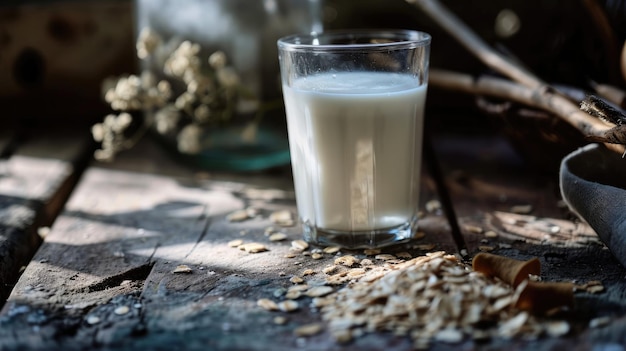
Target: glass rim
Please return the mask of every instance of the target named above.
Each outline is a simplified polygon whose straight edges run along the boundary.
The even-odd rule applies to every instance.
[[[278,39],[277,43],[280,50],[289,51],[313,51],[364,50],[390,50],[421,47],[428,46],[431,41],[431,35],[425,32],[416,30],[398,29],[355,29],[353,30],[334,30],[317,33],[313,32],[309,34],[295,34],[286,36]],[[347,41],[344,43],[330,43],[324,44],[323,42],[331,39],[336,40],[342,40]],[[364,39],[376,40],[375,39],[390,41],[381,41],[357,42]]]

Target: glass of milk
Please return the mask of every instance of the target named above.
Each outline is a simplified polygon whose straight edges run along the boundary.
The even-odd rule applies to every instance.
[[[298,212],[302,222],[305,241],[324,246],[336,245],[347,248],[374,248],[409,241],[416,232],[424,113],[426,95],[431,37],[428,33],[406,30],[355,30],[347,32],[329,32],[318,34],[287,36],[278,41],[280,67]]]

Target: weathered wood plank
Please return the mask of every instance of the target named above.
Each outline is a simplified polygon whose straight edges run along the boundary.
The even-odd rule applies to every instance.
[[[290,177],[283,177],[283,189],[258,188],[260,176],[248,183],[206,180],[206,174],[195,176],[187,169],[187,177],[179,177],[185,172],[171,163],[162,172],[178,177],[128,172],[129,160],[122,156],[119,161],[122,171],[96,165],[87,171],[40,249],[16,286],[2,314],[6,332],[0,331],[0,339],[7,338],[11,347],[25,344],[31,348],[56,347],[71,340],[78,348],[123,345],[130,347],[155,346],[162,342],[174,348],[180,343],[207,344],[222,348],[250,348],[246,340],[261,340],[258,349],[274,344],[276,331],[290,348],[296,344],[292,334],[295,322],[288,327],[274,326],[272,333],[267,334],[268,320],[273,317],[259,310],[256,301],[290,285],[289,278],[309,268],[319,272],[335,258],[331,254],[317,261],[304,256],[290,259],[283,258],[290,250],[290,240],[301,238],[300,227],[280,228],[290,237],[286,242],[271,243],[263,232],[271,224],[267,216],[273,211],[286,209],[296,213]],[[423,230],[428,231],[429,242],[436,242],[445,249],[452,250],[451,240],[436,240],[437,236],[446,236],[442,217],[424,219]],[[259,254],[248,254],[226,244],[238,237],[247,242],[258,241],[267,245],[270,251]],[[250,207],[258,208],[260,216],[237,224],[229,222],[225,216],[233,211]],[[19,326],[38,312],[46,316],[38,327],[41,332],[34,337]],[[132,300],[142,305],[127,318],[114,315],[114,308]],[[168,162],[158,159],[143,158],[140,169],[154,171]],[[104,320],[124,320],[124,323],[90,325],[85,321],[92,315]],[[293,319],[301,323],[320,318],[303,308],[303,312]],[[179,263],[192,267],[193,274],[173,274],[173,270]],[[231,326],[245,332],[242,338],[223,334]],[[432,191],[425,185],[423,202],[434,197]],[[142,330],[150,336],[125,338],[120,336],[134,334]],[[61,320],[70,321],[67,328],[61,326]],[[323,345],[332,346],[327,339]]]
[[[17,278],[19,270],[28,263],[41,242],[36,228],[51,224],[78,178],[81,169],[89,157],[90,147],[87,131],[33,130],[31,135],[19,140],[18,145],[13,138],[2,147],[13,149],[0,163],[0,297],[4,302]]]
[[[599,295],[584,293],[576,293],[576,308],[572,313],[574,337],[559,341],[562,348],[589,349],[594,345],[624,344],[624,332],[626,328],[626,282],[622,279],[626,271],[611,254],[588,225],[579,219],[562,204],[558,186],[558,175],[527,168],[527,166],[502,138],[453,137],[455,138],[439,138],[437,147],[447,177],[447,181],[459,220],[471,251],[479,253],[481,247],[493,248],[493,253],[520,259],[538,257],[542,267],[541,278],[547,281],[571,281],[579,283],[595,280],[600,280],[607,290]],[[611,319],[611,328],[601,329],[588,328],[589,319],[607,317]],[[528,213],[514,213],[515,206],[527,207]],[[484,235],[489,230],[497,233],[496,239]],[[477,233],[476,227],[483,231]]]
[[[289,350],[297,348],[307,350],[402,350],[412,347],[408,338],[379,333],[366,335],[347,345],[337,346],[327,331],[310,338],[296,338],[292,332],[297,326],[320,321],[320,316],[308,306],[310,298],[299,299],[300,311],[288,314],[264,311],[255,305],[258,298],[273,297],[291,285],[290,278],[310,268],[315,274],[305,277],[310,284],[320,284],[324,275],[319,271],[334,261],[335,255],[326,254],[320,261],[303,255],[285,259],[290,247],[289,240],[300,238],[300,227],[280,228],[289,236],[286,242],[270,242],[263,232],[271,224],[267,216],[274,210],[285,209],[296,212],[289,178],[283,178],[283,189],[260,188],[241,179],[237,182],[214,181],[212,175],[199,174],[180,168],[160,170],[168,175],[153,174],[167,163],[158,158],[143,158],[140,172],[133,172],[133,158],[143,155],[130,152],[112,165],[104,167],[96,165],[87,171],[38,252],[18,283],[0,316],[0,338],[8,349],[30,348],[123,349],[204,349]],[[484,347],[546,350],[555,348],[584,349],[591,345],[622,344],[626,318],[625,287],[622,279],[624,271],[582,225],[567,227],[565,211],[557,206],[557,197],[550,179],[528,173],[516,164],[503,161],[501,153],[485,158],[484,150],[494,150],[494,146],[465,140],[461,150],[470,150],[460,159],[456,148],[438,147],[461,225],[489,225],[501,235],[483,242],[484,237],[465,228],[471,252],[476,252],[479,245],[493,245],[497,253],[520,258],[539,256],[546,271],[541,274],[547,280],[601,280],[608,290],[602,295],[576,294],[577,309],[570,314],[573,330],[566,338],[534,341],[494,340]],[[533,215],[550,218],[568,231],[560,234],[568,239],[521,241],[520,236],[540,233],[543,227],[507,227],[506,216],[522,223],[526,217],[514,217],[509,207],[521,204],[533,204]],[[412,244],[435,244],[436,249],[453,250],[448,226],[440,213],[429,213],[420,222],[426,237]],[[267,253],[250,254],[227,245],[233,239],[262,242],[270,249]],[[225,217],[229,212],[250,207],[259,208],[259,217],[231,224]],[[587,328],[588,320],[598,316],[611,316],[613,323],[610,328]],[[424,177],[421,205],[435,198],[432,179]],[[408,251],[415,256],[424,252],[410,245],[389,250]],[[192,269],[190,274],[177,274],[172,271],[181,263]],[[286,316],[288,320],[283,326],[272,322],[276,315]],[[468,340],[458,348],[473,348],[479,346]],[[449,345],[435,344],[432,349],[450,349]],[[351,252],[363,259],[364,253]]]

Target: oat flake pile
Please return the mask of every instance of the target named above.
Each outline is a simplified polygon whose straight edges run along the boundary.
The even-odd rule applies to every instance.
[[[518,294],[515,289],[499,280],[489,278],[475,271],[452,255],[448,255],[443,252],[435,252],[399,264],[374,267],[366,271],[360,266],[334,272],[330,269],[326,270],[328,284],[348,282],[346,286],[327,296],[313,299],[313,304],[320,308],[323,320],[327,322],[327,328],[338,342],[346,342],[367,332],[386,331],[399,335],[410,335],[417,348],[427,347],[432,340],[457,344],[466,338],[480,339],[517,337],[533,339],[542,335],[559,336],[569,332],[569,323],[558,320],[541,319],[514,307]]]

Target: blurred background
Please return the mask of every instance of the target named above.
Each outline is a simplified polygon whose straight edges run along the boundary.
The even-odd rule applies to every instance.
[[[304,0],[308,17],[293,17],[303,15],[289,1],[259,0],[236,1],[227,6],[220,0],[135,1],[119,0],[64,1],[60,0],[4,0],[0,6],[0,120],[9,123],[39,122],[71,125],[92,125],[112,110],[102,99],[101,84],[106,77],[139,72],[135,43],[139,27],[149,25],[169,29],[173,22],[182,21],[173,15],[183,9],[196,14],[187,24],[184,35],[217,47],[231,45],[226,50],[250,84],[258,85],[263,98],[272,99],[276,94],[278,63],[274,54],[276,36],[297,31],[345,28],[402,28],[422,30],[433,34],[431,66],[479,75],[492,73],[415,7],[402,0],[362,0],[357,2],[337,0]],[[520,62],[547,82],[589,89],[592,82],[624,87],[623,75],[620,70],[620,57],[626,33],[626,1],[616,0],[505,0],[496,2],[485,0],[441,0],[444,4],[494,47]],[[427,106],[444,116],[439,123],[448,129],[477,130],[492,125],[489,115],[476,106],[475,98],[431,89]],[[238,63],[251,56],[256,57],[246,69]],[[292,20],[282,23],[276,14],[283,11],[281,15]],[[219,14],[206,12],[213,7]],[[476,114],[470,120],[468,113]]]

